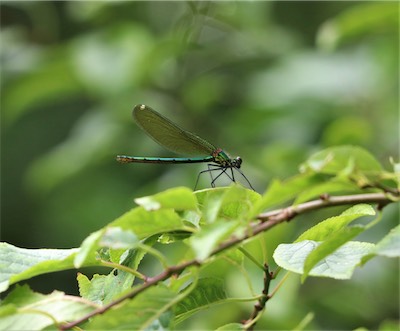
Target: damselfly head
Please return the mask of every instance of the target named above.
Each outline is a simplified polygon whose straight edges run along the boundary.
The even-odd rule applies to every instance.
[[[242,161],[241,157],[237,156],[239,157],[237,157],[233,160],[233,164],[235,167],[236,168],[240,168],[242,163]]]

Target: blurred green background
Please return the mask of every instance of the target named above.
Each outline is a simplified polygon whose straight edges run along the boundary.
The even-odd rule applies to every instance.
[[[197,174],[205,166],[189,165],[171,165],[118,164],[114,159],[117,154],[144,156],[172,156],[142,132],[133,122],[130,112],[136,103],[147,104],[182,126],[243,159],[243,170],[258,192],[263,193],[272,178],[286,178],[296,173],[301,162],[312,153],[326,147],[341,144],[356,144],[368,149],[389,169],[391,156],[398,160],[399,23],[398,2],[272,2],[100,2],[96,1],[44,2],[14,2],[1,1],[1,240],[23,247],[69,248],[78,246],[89,233],[103,226],[133,206],[133,198],[154,193],[167,188],[184,185],[193,188]],[[310,309],[317,313],[315,328],[328,328],[332,325],[344,329],[360,326],[375,328],[385,319],[398,317],[398,265],[383,259],[365,267],[351,283],[312,279],[300,288],[295,276],[267,314],[265,327],[285,330],[288,316],[302,318]],[[51,280],[41,277],[32,283],[35,290],[50,291],[55,288],[76,294],[74,272],[54,275]],[[376,242],[396,223],[397,209],[392,207],[385,211],[389,220],[379,225],[369,239]],[[305,225],[293,225],[287,232],[277,231],[276,241],[292,241]],[[209,181],[205,177],[200,187],[208,187]],[[249,303],[244,310],[244,318],[251,307]],[[185,327],[200,327],[194,322]]]

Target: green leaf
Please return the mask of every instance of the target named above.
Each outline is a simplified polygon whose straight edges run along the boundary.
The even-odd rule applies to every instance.
[[[176,278],[174,277],[170,278],[170,282],[168,286],[169,288],[170,289],[176,292],[180,292],[181,294],[185,291],[180,291],[185,285],[185,290],[191,291],[189,290],[191,290],[189,286],[186,286],[188,283],[192,282],[193,278],[197,279],[198,277],[199,272],[199,268],[195,267],[191,267],[186,269],[185,270],[185,271]]]
[[[185,298],[178,303],[175,309],[176,319],[175,318],[176,323],[179,323],[186,319],[195,313],[201,310],[208,308],[214,304],[218,304],[224,302],[227,298],[224,282],[223,280],[215,278],[202,278],[199,279],[195,289],[188,294]]]
[[[238,185],[233,185],[227,190],[226,190],[222,198],[222,202],[220,210],[218,215],[220,218],[231,219],[250,219],[249,211],[253,208],[253,205],[259,201],[262,197],[257,193],[252,190],[246,189]]]
[[[361,264],[367,263],[366,262],[375,256],[382,256],[395,258],[400,256],[400,224],[394,228],[382,239],[376,245],[374,250],[371,254],[364,257]]]
[[[173,314],[171,310],[168,310],[161,314],[161,316],[157,319],[153,321],[150,325],[146,327],[145,331],[166,331],[171,330],[171,325],[173,321]]]
[[[220,221],[211,224],[207,224],[202,227],[198,232],[191,236],[189,243],[194,252],[197,259],[201,261],[206,259],[211,253],[214,249],[218,247],[221,242],[226,239],[236,231],[240,225],[240,222],[228,221]]]
[[[389,232],[381,241],[377,243],[376,247],[375,254],[382,256],[391,257],[399,257],[400,255],[400,225],[398,225]]]
[[[301,167],[302,171],[310,170],[317,173],[335,175],[346,169],[351,164],[354,169],[353,171],[357,171],[366,173],[370,172],[374,173],[382,171],[382,167],[378,161],[367,151],[357,146],[341,146],[337,147],[332,147],[318,152],[311,156]]]
[[[195,211],[192,211],[188,210],[190,211],[185,211],[180,214],[182,218],[184,221],[189,223],[189,225],[194,225],[192,226],[198,227],[201,219],[201,215],[199,210]]]
[[[203,217],[202,220],[203,223],[212,223],[221,218],[231,220],[241,219],[243,220],[252,218],[249,212],[253,207],[253,205],[260,200],[260,195],[252,190],[246,189],[239,185],[233,184],[229,187],[203,190],[195,192],[199,203],[199,207]]]
[[[100,240],[99,245],[102,247],[108,247],[114,249],[122,249],[135,248],[139,241],[135,234],[128,230],[123,230],[118,227],[107,227]]]
[[[327,277],[338,279],[350,279],[353,272],[357,265],[359,265],[362,258],[370,253],[374,250],[375,246],[374,244],[362,242],[356,242],[348,242],[342,246],[333,253],[326,257],[315,265],[309,273],[310,276]],[[305,262],[310,253],[320,245],[320,243],[312,240],[306,240],[293,244],[280,244],[276,249],[273,255],[275,262],[281,267],[285,269],[296,273],[303,274]]]
[[[171,208],[177,210],[193,210],[197,209],[197,201],[195,196],[191,190],[185,187],[180,187],[176,188],[173,188],[157,194],[140,198],[136,198],[134,201],[148,211],[153,210],[157,210],[163,208]]]
[[[121,249],[134,248],[139,242],[137,235],[129,229],[125,222],[129,222],[130,211],[112,223],[107,227],[93,233],[83,241],[80,249],[76,255],[74,262],[75,267],[78,268],[87,265],[91,265],[96,264],[92,261],[96,261],[97,265],[102,263],[97,260],[98,250],[104,247],[112,248],[112,250],[108,252],[113,260],[114,259],[122,254]],[[150,228],[154,229],[155,233],[160,232],[155,228],[154,224],[143,224],[142,228],[140,219],[135,219],[135,223],[131,224],[133,229],[141,229],[137,231],[149,231],[149,238],[151,234]],[[125,230],[120,227],[115,226],[122,217],[122,221],[118,223],[128,228]],[[171,214],[171,213],[177,217],[170,209],[167,214]],[[145,215],[150,214],[142,209]],[[171,229],[175,229],[173,221]],[[131,210],[135,212],[138,208]],[[180,220],[179,218],[175,218],[175,220]],[[127,214],[127,218],[123,217]],[[168,229],[167,225],[164,229]],[[143,236],[143,232],[139,234]],[[165,214],[162,211],[161,214]],[[161,215],[155,214],[155,215],[159,216]]]
[[[80,295],[84,298],[93,302],[100,305],[108,304],[109,303],[121,295],[122,292],[127,289],[131,286],[132,282],[126,286],[122,286],[124,285],[119,277],[112,272],[107,275],[101,275],[95,274],[90,281],[84,274],[78,274],[77,281],[78,279],[79,289]],[[122,274],[126,272],[121,271]]]
[[[135,279],[135,275],[124,270],[114,269],[107,275],[94,275],[90,281],[84,274],[79,274],[77,279],[78,279],[79,288],[81,296],[96,303],[106,304],[110,302],[132,287],[132,285]],[[141,249],[128,249],[120,257],[120,264],[136,271],[145,253],[145,251]],[[151,237],[144,241],[145,245],[152,246],[156,241],[157,237]],[[111,249],[110,255],[113,251]]]
[[[217,188],[215,189],[207,189],[195,192],[198,200],[200,210],[203,216],[202,221],[206,223],[213,223],[217,218],[219,214],[223,201],[223,197],[225,193],[230,188]]]
[[[174,232],[171,232],[160,235],[158,239],[158,242],[164,244],[169,244],[177,242],[181,242],[192,235],[192,232],[184,231],[178,231]]]
[[[46,327],[69,320],[77,319],[90,312],[98,307],[92,303],[81,298],[67,295],[61,292],[55,291],[48,295],[39,294],[31,291],[27,285],[21,286],[17,286],[3,301],[0,308],[0,330],[41,330]]]
[[[56,271],[65,270],[73,268],[73,260],[78,249],[29,249],[21,248],[5,243],[0,243],[0,292],[4,292],[10,285],[22,280],[28,279],[38,275]]]
[[[319,223],[302,234],[298,238],[295,242],[299,242],[305,240],[309,240],[322,241],[331,237],[335,232],[340,230],[356,219],[363,216],[375,215],[375,211],[370,205],[364,204],[358,204],[344,211],[341,215],[332,217],[325,220]]]
[[[361,226],[353,226],[355,227],[344,228],[336,232],[328,239],[323,242],[308,255],[306,259],[304,264],[304,268],[302,278],[302,283],[306,279],[309,273],[316,264],[320,261],[336,251],[338,248],[352,239],[365,230],[365,227]]]
[[[146,250],[142,249],[131,249],[129,250],[128,250],[121,256],[120,261],[121,259],[120,264],[121,264],[136,271],[146,253]],[[146,246],[150,247],[154,245],[155,244],[157,240],[157,236],[154,236],[147,239],[143,242]],[[118,277],[122,274],[126,274],[129,276],[133,276],[132,274],[124,272],[125,271],[118,271]],[[128,287],[129,286],[133,285],[130,283],[128,283]],[[133,282],[134,277],[131,281]]]
[[[183,221],[176,212],[170,209],[163,209],[152,211],[147,211],[142,206],[131,210],[121,216],[108,226],[115,227],[119,227],[124,230],[131,230],[137,237],[139,239],[147,238],[156,234],[161,234],[165,232],[180,230],[184,230],[185,228]]]
[[[147,328],[175,303],[176,293],[168,289],[162,285],[158,285],[147,289],[147,290],[141,293],[131,300],[127,300],[112,309],[108,310],[101,315],[97,315],[89,322],[84,325],[82,329],[89,330],[142,330]]]
[[[100,239],[104,232],[104,228],[91,234],[86,238],[84,240],[74,260],[74,266],[77,268],[84,266],[82,265],[87,265],[91,260],[95,259],[95,255],[97,250],[100,246],[98,244]]]
[[[87,276],[83,275],[85,274],[78,273],[77,279],[79,287],[79,292],[81,296],[82,297],[93,302],[97,304],[103,304],[106,293],[103,292],[101,298],[98,292],[102,291],[102,287],[104,284],[104,278],[102,278],[103,282],[100,286],[97,285],[101,283],[95,279],[99,278],[107,276],[99,275],[94,275],[91,281]],[[95,287],[98,286],[98,288]]]
[[[226,259],[235,263],[238,265],[242,265],[243,262],[245,258],[243,252],[238,249],[232,249],[225,252],[224,259]]]
[[[305,261],[302,279],[304,281],[314,266],[320,261],[336,251],[341,246],[355,237],[367,228],[363,226],[347,227],[347,225],[359,217],[371,215],[375,215],[374,209],[369,205],[363,204],[359,204],[348,209],[338,216],[332,217],[319,223],[302,234],[295,242],[300,242],[306,240],[311,240],[321,242],[318,247],[312,251]]]

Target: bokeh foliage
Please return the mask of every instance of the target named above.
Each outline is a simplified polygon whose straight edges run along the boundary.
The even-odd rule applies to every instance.
[[[66,248],[78,246],[85,237],[131,207],[133,198],[154,193],[162,189],[183,185],[193,187],[199,166],[120,165],[115,162],[115,155],[121,153],[141,156],[170,155],[134,126],[130,115],[134,104],[145,103],[192,131],[244,159],[243,170],[259,192],[263,192],[272,178],[285,178],[297,172],[298,165],[311,153],[322,148],[342,144],[357,144],[369,150],[388,168],[390,155],[398,159],[398,75],[399,69],[398,2],[101,2],[1,2],[1,9],[1,200],[2,240],[23,247],[43,247]],[[299,288],[297,278],[280,293],[268,314],[270,328],[285,328],[285,317],[294,315],[295,308],[288,308],[289,302],[314,308],[319,328],[329,328],[332,319],[343,321],[342,328],[363,325],[376,328],[381,320],[394,314],[388,299],[396,293],[398,267],[383,261],[350,285],[327,280],[312,280]],[[295,238],[300,230],[292,225],[272,231],[267,240],[280,241]],[[222,307],[202,314],[211,324],[214,316],[228,316]],[[39,290],[57,287],[71,292],[77,289],[38,281],[36,285]],[[394,225],[390,223],[380,234],[377,226],[377,238]],[[386,299],[378,304],[379,296]],[[362,306],[373,299],[370,306]]]

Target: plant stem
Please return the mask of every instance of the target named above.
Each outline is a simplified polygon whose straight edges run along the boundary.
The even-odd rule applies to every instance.
[[[251,331],[254,327],[257,321],[260,317],[261,313],[264,309],[267,302],[271,297],[269,294],[269,289],[271,281],[274,277],[273,273],[269,271],[269,268],[267,264],[265,264],[263,270],[264,268],[264,284],[263,286],[262,295],[258,301],[254,306],[253,312],[248,320],[243,322],[245,329]]]

